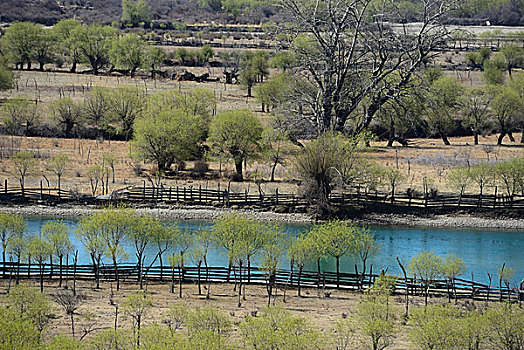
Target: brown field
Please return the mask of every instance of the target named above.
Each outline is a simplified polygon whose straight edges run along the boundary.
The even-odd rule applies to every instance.
[[[398,166],[405,176],[405,180],[397,191],[403,191],[409,187],[421,191],[424,177],[435,188],[442,192],[451,192],[446,180],[446,175],[449,169],[457,165],[457,158],[463,162],[468,159],[473,163],[479,160],[485,160],[488,156],[485,145],[494,145],[488,158],[498,160],[524,157],[524,146],[519,143],[521,135],[516,135],[518,143],[496,147],[496,134],[480,138],[480,145],[474,147],[472,137],[450,138],[452,146],[444,146],[440,139],[412,139],[408,148],[401,147],[385,148],[385,142],[374,142],[364,156],[383,165]],[[129,144],[120,141],[84,140],[57,138],[18,137],[0,136],[0,147],[9,147],[22,150],[37,150],[40,155],[39,170],[29,175],[27,185],[39,187],[41,180],[44,187],[54,187],[56,180],[52,173],[45,171],[45,163],[49,157],[61,153],[67,153],[72,160],[71,166],[64,176],[62,188],[75,190],[81,193],[90,193],[91,189],[86,174],[87,168],[100,163],[104,154],[113,153],[117,158],[115,176],[115,183],[110,183],[109,191],[131,185],[141,185],[145,182],[149,184],[147,175],[136,176],[134,169],[141,167],[147,174],[154,166],[133,159]],[[20,71],[16,90],[0,93],[0,98],[23,96],[37,100],[44,105],[43,112],[43,119],[53,123],[46,114],[46,105],[62,96],[69,96],[76,99],[82,99],[92,86],[117,86],[128,85],[142,87],[149,93],[171,89],[185,91],[198,86],[212,89],[217,99],[217,110],[244,108],[252,110],[263,119],[267,116],[260,111],[260,107],[254,98],[247,98],[246,93],[240,85],[226,86],[221,83],[205,83],[183,82],[161,79],[155,81],[138,78],[102,76],[53,72]],[[220,183],[224,187],[229,181],[226,175],[234,170],[232,164],[222,165],[226,177],[218,178],[219,163],[211,161],[210,170],[204,179],[193,176],[192,172],[193,162],[187,162],[186,171],[177,176],[165,179],[163,184],[177,186],[199,186],[214,188]],[[263,183],[263,190],[267,193],[274,192],[277,187],[282,192],[298,191],[297,187],[292,180],[297,178],[289,161],[286,167],[278,166],[276,175],[278,183]],[[16,182],[9,159],[0,159],[0,177],[2,186],[7,177],[9,186],[14,186]],[[259,160],[248,162],[247,179],[250,172],[262,172],[268,180],[270,171],[270,165]],[[240,183],[231,183],[231,191],[257,191],[255,183],[247,181]],[[471,79],[473,85],[481,79],[477,72],[449,72],[449,74],[463,76],[463,80]],[[220,68],[209,68],[212,77],[221,77],[222,73]],[[208,72],[208,68],[186,68],[198,74]],[[177,70],[186,70],[177,66]]]
[[[233,284],[211,284],[211,300],[205,300],[205,289],[202,295],[198,295],[198,290],[196,284],[184,284],[183,289],[183,299],[178,298],[178,286],[175,290],[175,294],[171,294],[167,283],[147,285],[147,290],[151,295],[154,305],[144,320],[144,324],[162,323],[165,314],[170,306],[182,300],[192,308],[210,305],[219,309],[229,315],[233,323],[233,331],[231,335],[233,339],[239,337],[237,325],[242,319],[267,306],[267,297],[265,286],[248,285],[246,289],[246,299],[241,308],[237,307],[237,296],[233,289]],[[304,317],[310,321],[313,325],[327,334],[332,334],[336,321],[346,316],[351,318],[357,307],[362,294],[357,292],[346,291],[326,290],[326,294],[319,297],[316,289],[303,289],[302,297],[298,297],[295,289],[290,288],[286,292],[286,303],[283,302],[283,290],[277,290],[276,304],[281,306],[295,315]],[[136,283],[123,283],[119,292],[108,282],[102,283],[101,289],[96,290],[91,282],[78,282],[77,292],[86,296],[84,304],[78,309],[78,314],[91,313],[96,315],[96,330],[107,329],[114,327],[114,316],[115,308],[109,304],[109,296],[112,290],[114,294],[114,299],[117,304],[128,295],[138,290]],[[398,350],[411,348],[408,333],[410,325],[403,324],[402,317],[404,308],[403,296],[392,296],[391,299],[397,316],[395,338],[392,346],[387,349]],[[70,320],[55,303],[55,316],[48,327],[46,332],[48,337],[60,334],[70,335]],[[56,281],[51,285],[46,283],[44,291],[51,299],[58,289]],[[133,324],[120,313],[118,323],[120,328],[130,329]],[[410,308],[423,305],[423,298],[415,297],[410,297]],[[4,302],[7,289],[7,281],[3,281],[0,290],[0,303]],[[87,323],[77,316],[76,326],[77,334],[82,334],[81,330]],[[431,299],[432,303],[446,303],[444,299]],[[350,349],[360,349],[358,339]],[[29,283],[38,289],[38,281],[33,281]],[[69,281],[69,289],[73,283]],[[92,336],[96,331],[87,336]]]

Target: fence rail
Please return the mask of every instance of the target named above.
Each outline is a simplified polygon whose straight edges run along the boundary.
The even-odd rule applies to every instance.
[[[270,274],[265,270],[255,267],[245,268],[241,270],[237,267],[221,267],[189,266],[181,269],[168,266],[157,266],[145,267],[140,275],[140,270],[136,264],[118,265],[118,274],[120,281],[129,282],[139,281],[141,274],[142,279],[159,283],[165,282],[170,283],[174,282],[195,283],[209,281],[216,283],[231,283],[239,281],[241,272],[242,283],[255,284],[268,284],[270,280]],[[47,281],[61,279],[69,280],[73,279],[95,281],[97,277],[103,281],[111,281],[116,279],[115,269],[113,265],[104,265],[97,268],[93,265],[71,265],[45,264],[41,265],[7,262],[0,264],[0,276],[4,279],[14,280],[25,279],[42,279]],[[356,270],[355,273],[338,273],[327,271],[302,271],[296,270],[276,270],[271,279],[276,286],[282,287],[297,288],[300,284],[301,288],[333,289],[338,288],[345,290],[364,290],[370,287],[380,275],[371,273],[362,273]],[[445,280],[432,281],[428,287],[429,294],[433,296],[447,296],[459,299],[471,299],[483,301],[503,301],[520,302],[524,301],[524,291],[502,286],[497,287],[459,278],[453,281]],[[423,295],[426,287],[422,281],[411,278],[404,278],[393,276],[394,283],[393,294]]]
[[[250,206],[263,207],[286,206],[291,207],[306,206],[311,203],[306,197],[291,193],[283,193],[276,189],[273,193],[255,192],[246,190],[238,192],[230,191],[227,187],[223,190],[219,186],[215,189],[199,186],[173,186],[165,187],[137,186],[131,186],[114,191],[110,194],[102,196],[93,196],[55,188],[44,187],[42,183],[38,188],[29,188],[9,187],[6,179],[3,187],[0,191],[0,201],[16,200],[55,201],[83,201],[87,200],[100,202],[111,201],[144,202],[160,202],[193,205],[206,205],[230,207],[234,206],[241,207]],[[410,195],[403,193],[395,194],[378,192],[368,193],[361,191],[358,187],[343,191],[333,192],[330,196],[331,204],[338,206],[372,206],[378,204],[383,208],[407,208],[433,210],[460,210],[464,209],[481,210],[500,209],[518,211],[524,210],[524,195],[511,196],[503,193],[488,194],[465,194],[461,195],[445,194],[417,193]]]

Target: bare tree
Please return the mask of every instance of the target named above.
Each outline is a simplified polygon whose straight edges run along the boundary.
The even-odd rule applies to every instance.
[[[410,82],[417,69],[425,64],[434,54],[434,50],[448,32],[441,23],[442,16],[452,7],[451,0],[424,0],[421,18],[419,26],[391,25],[392,22],[402,23],[405,16],[393,2],[377,2],[368,0],[279,0],[279,4],[289,20],[285,28],[280,28],[287,33],[291,50],[297,54],[299,64],[294,71],[304,85],[311,85],[310,94],[304,93],[303,98],[292,102],[296,107],[287,110],[293,110],[313,124],[319,133],[331,130],[342,131],[350,119],[354,119],[353,127],[357,132],[367,127],[376,113],[384,103],[397,97]],[[363,116],[357,120],[356,113],[358,108],[363,108]]]
[[[80,306],[84,303],[85,296],[80,294],[76,294],[69,290],[60,291],[54,295],[54,300],[61,306],[65,313],[69,316],[71,321],[71,325],[72,337],[74,338],[75,336],[74,317],[77,313],[76,312]]]

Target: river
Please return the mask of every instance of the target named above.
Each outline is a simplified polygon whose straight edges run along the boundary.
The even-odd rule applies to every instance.
[[[374,272],[379,272],[382,268],[390,274],[400,275],[401,271],[396,261],[397,256],[407,266],[412,256],[425,250],[429,251],[434,250],[436,254],[444,256],[451,253],[461,257],[467,266],[467,272],[461,277],[468,279],[472,278],[476,281],[487,283],[488,279],[487,273],[492,274],[494,283],[498,285],[497,270],[504,263],[515,270],[515,274],[512,280],[513,284],[519,283],[524,277],[524,231],[520,230],[509,231],[478,229],[426,228],[388,227],[379,226],[371,228],[381,248],[378,254],[370,258],[368,265],[372,263]],[[208,260],[210,265],[227,265],[225,253],[217,250],[210,252]],[[89,264],[90,260],[79,241],[72,233],[72,240],[78,252],[79,264]],[[45,221],[51,219],[44,219],[32,217],[27,219],[29,232],[38,232]],[[359,262],[351,257],[346,257],[341,260],[341,272],[354,272],[354,265]],[[179,225],[183,228],[210,227],[212,223],[203,221],[180,221]],[[294,225],[286,224],[285,228],[289,235],[296,235],[300,232],[308,229],[308,225]],[[335,271],[334,259],[327,259],[322,262],[322,268],[328,271]],[[131,246],[126,246],[129,256],[126,262],[135,263],[134,251]],[[63,220],[70,228],[73,233],[77,224],[77,220]],[[148,254],[149,259],[155,255],[155,250],[151,248]],[[283,261],[281,268],[288,268],[287,262]],[[312,264],[309,269],[316,269]]]

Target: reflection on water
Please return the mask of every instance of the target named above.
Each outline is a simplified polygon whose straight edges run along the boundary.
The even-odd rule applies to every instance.
[[[472,277],[478,282],[487,282],[489,273],[496,276],[497,270],[503,263],[515,269],[514,283],[519,283],[524,277],[524,231],[506,231],[475,229],[379,227],[373,227],[376,239],[381,245],[379,253],[370,259],[368,265],[372,264],[374,273],[386,268],[389,274],[401,274],[400,269],[396,261],[397,256],[407,265],[409,260],[412,256],[425,250],[434,250],[437,255],[455,254],[464,260],[468,269],[464,277],[468,279]],[[208,260],[210,265],[227,264],[227,260],[223,252],[216,250],[211,252]],[[346,257],[341,260],[341,272],[353,272],[355,264],[359,263],[357,259]],[[79,264],[89,264],[90,260],[78,239],[73,236],[73,241],[79,252]],[[28,218],[29,229],[33,232],[39,232],[41,225],[48,219]],[[210,227],[210,222],[181,221],[180,226],[185,228]],[[302,231],[307,230],[308,225],[285,225],[290,236],[295,235]],[[335,271],[335,264],[334,259],[327,259],[322,262],[322,268],[328,271]],[[134,252],[130,245],[127,249],[129,253],[129,261],[134,263]],[[76,225],[76,220],[64,220],[71,228],[72,233]],[[152,247],[148,253],[149,260],[155,255],[156,251]],[[316,264],[310,264],[309,269],[316,270]],[[287,262],[283,261],[281,266],[287,269]]]

